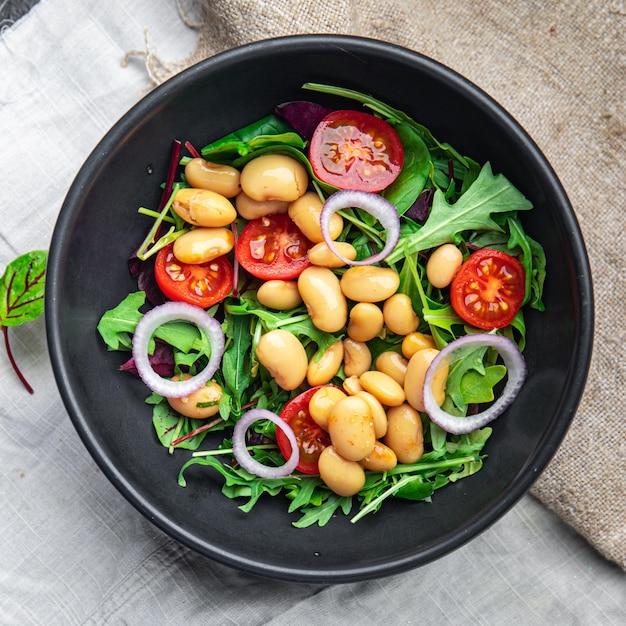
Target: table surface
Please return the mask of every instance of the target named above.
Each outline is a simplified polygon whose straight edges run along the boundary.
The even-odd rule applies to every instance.
[[[0,559],[0,624],[115,624],[119,623],[196,624],[380,623],[383,618],[394,623],[442,624],[447,623],[503,624],[513,619],[529,624],[626,624],[626,587],[622,570],[604,559],[568,526],[529,494],[485,533],[451,554],[417,570],[380,580],[340,585],[276,583],[230,569],[191,552],[154,527],[123,499],[97,468],[75,433],[57,392],[46,351],[45,328],[42,318],[11,330],[13,352],[36,392],[31,396],[24,391],[4,357],[0,354]],[[163,0],[110,1],[43,0],[15,24],[7,24],[36,2],[0,4],[0,172],[0,269],[27,250],[47,248],[62,199],[84,159],[116,119],[151,88],[141,62],[119,63],[125,51],[144,48],[144,27],[164,58],[182,59],[193,50],[197,35],[181,22],[174,3]],[[37,153],[25,178],[24,157]],[[71,29],[60,16],[72,14]]]

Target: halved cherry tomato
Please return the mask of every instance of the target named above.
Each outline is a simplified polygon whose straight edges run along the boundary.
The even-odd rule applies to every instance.
[[[518,259],[500,250],[482,249],[471,254],[458,270],[451,284],[450,291],[451,304],[455,312],[466,322],[479,328],[489,330],[506,326],[511,322],[520,308],[525,297],[525,271]]]
[[[234,273],[230,260],[225,256],[221,256],[207,263],[195,264],[182,263],[174,256],[172,243],[158,251],[155,263],[155,278],[159,287],[166,297],[171,300],[187,302],[205,309],[221,301],[229,294],[233,287]]]
[[[288,402],[280,413],[280,417],[291,426],[297,439],[300,455],[299,462],[296,469],[302,473],[311,474],[319,474],[318,459],[323,449],[331,444],[328,433],[315,423],[311,417],[308,408],[310,399],[321,386],[316,386],[305,391]],[[291,445],[287,437],[281,429],[276,429],[276,435],[277,443],[282,455],[287,459],[291,454]]]
[[[404,157],[404,149],[399,137],[391,125],[377,117],[363,112],[348,110],[337,110],[324,117],[315,130],[310,142],[309,157],[314,173],[320,180],[337,188],[378,192],[390,185],[398,176],[402,168]]]
[[[314,245],[302,233],[287,214],[274,214],[250,221],[244,229],[238,238],[235,252],[240,265],[252,275],[263,280],[279,279],[288,280],[297,278],[304,269],[310,265],[307,252]]]

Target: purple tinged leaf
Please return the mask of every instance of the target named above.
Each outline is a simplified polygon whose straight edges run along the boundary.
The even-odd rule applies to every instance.
[[[422,223],[426,221],[428,217],[434,193],[434,188],[429,188],[421,193],[411,207],[406,211],[404,215],[418,223]]]
[[[310,140],[315,129],[326,115],[332,112],[332,110],[316,103],[302,100],[303,101],[293,101],[287,102],[277,105],[274,112],[285,119],[305,140]]]
[[[146,293],[146,298],[152,305],[156,306],[166,302],[166,298],[158,286],[156,281],[154,269],[155,263],[155,257],[150,257],[147,261],[143,262],[138,275],[138,288]]]
[[[155,343],[155,349],[153,354],[149,356],[149,361],[154,371],[160,376],[164,378],[171,378],[174,374],[174,354],[172,346],[163,342],[157,340]],[[126,371],[138,377],[138,372],[133,358],[131,358],[119,367],[119,371]]]
[[[135,251],[128,260],[128,268],[130,273],[133,278],[137,278],[138,288],[146,293],[146,298],[152,305],[156,306],[166,302],[166,298],[158,286],[154,273],[154,268],[156,257],[152,256],[143,261],[138,258]]]
[[[137,279],[142,269],[143,263],[136,255],[136,253],[132,253],[134,254],[128,259],[128,268],[132,277]]]

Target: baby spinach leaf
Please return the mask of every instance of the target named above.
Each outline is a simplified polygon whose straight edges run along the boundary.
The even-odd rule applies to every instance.
[[[304,148],[306,144],[302,138],[298,135],[288,123],[277,115],[271,114],[253,123],[223,137],[205,146],[201,150],[202,157],[211,161],[229,161],[240,156],[244,156],[269,144],[285,144],[297,147]]]
[[[411,500],[423,500],[431,496],[434,490],[434,487],[432,483],[426,480],[421,475],[407,477],[403,480],[403,484],[398,488],[394,495],[401,498]]]
[[[447,438],[447,433],[439,426],[433,422],[429,422],[429,432],[431,444],[434,451],[443,451],[445,447],[445,443]]]
[[[11,350],[9,340],[8,327],[14,327],[35,319],[43,312],[44,306],[45,276],[47,257],[47,251],[37,250],[22,255],[8,264],[0,281],[0,328],[3,334],[8,358],[16,374],[28,392],[32,394],[33,390],[18,367]]]
[[[507,221],[510,235],[506,246],[511,250],[516,248],[520,250],[519,260],[524,267],[526,280],[526,293],[523,305],[528,303],[531,307],[541,311],[545,310],[542,300],[543,285],[545,278],[546,259],[543,247],[526,234],[519,219],[510,216]]]
[[[162,340],[184,353],[188,353],[193,350],[205,355],[209,356],[211,351],[211,343],[206,333],[193,324],[182,321],[172,321],[164,324],[155,331],[154,337]],[[149,351],[152,353],[152,346]]]
[[[430,173],[430,154],[427,147],[419,133],[411,126],[404,121],[394,127],[402,142],[404,149],[404,162],[401,172],[394,182],[381,194],[397,207],[396,208],[400,215],[404,214],[414,203],[422,191]]]
[[[182,416],[173,410],[164,398],[162,401],[153,406],[153,425],[158,438],[160,442],[164,447],[169,448],[174,441],[194,431],[204,424],[204,420],[197,420]],[[176,448],[182,448],[190,450],[196,450],[204,439],[208,431],[202,431],[176,444]]]

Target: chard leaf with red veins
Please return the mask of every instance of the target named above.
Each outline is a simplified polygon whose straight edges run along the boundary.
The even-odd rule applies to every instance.
[[[17,258],[8,265],[0,281],[0,325],[4,338],[7,355],[14,370],[28,392],[33,394],[33,389],[22,374],[13,356],[9,343],[8,328],[33,320],[40,316],[44,309],[45,274],[47,259],[47,251],[38,250],[27,253]]]

